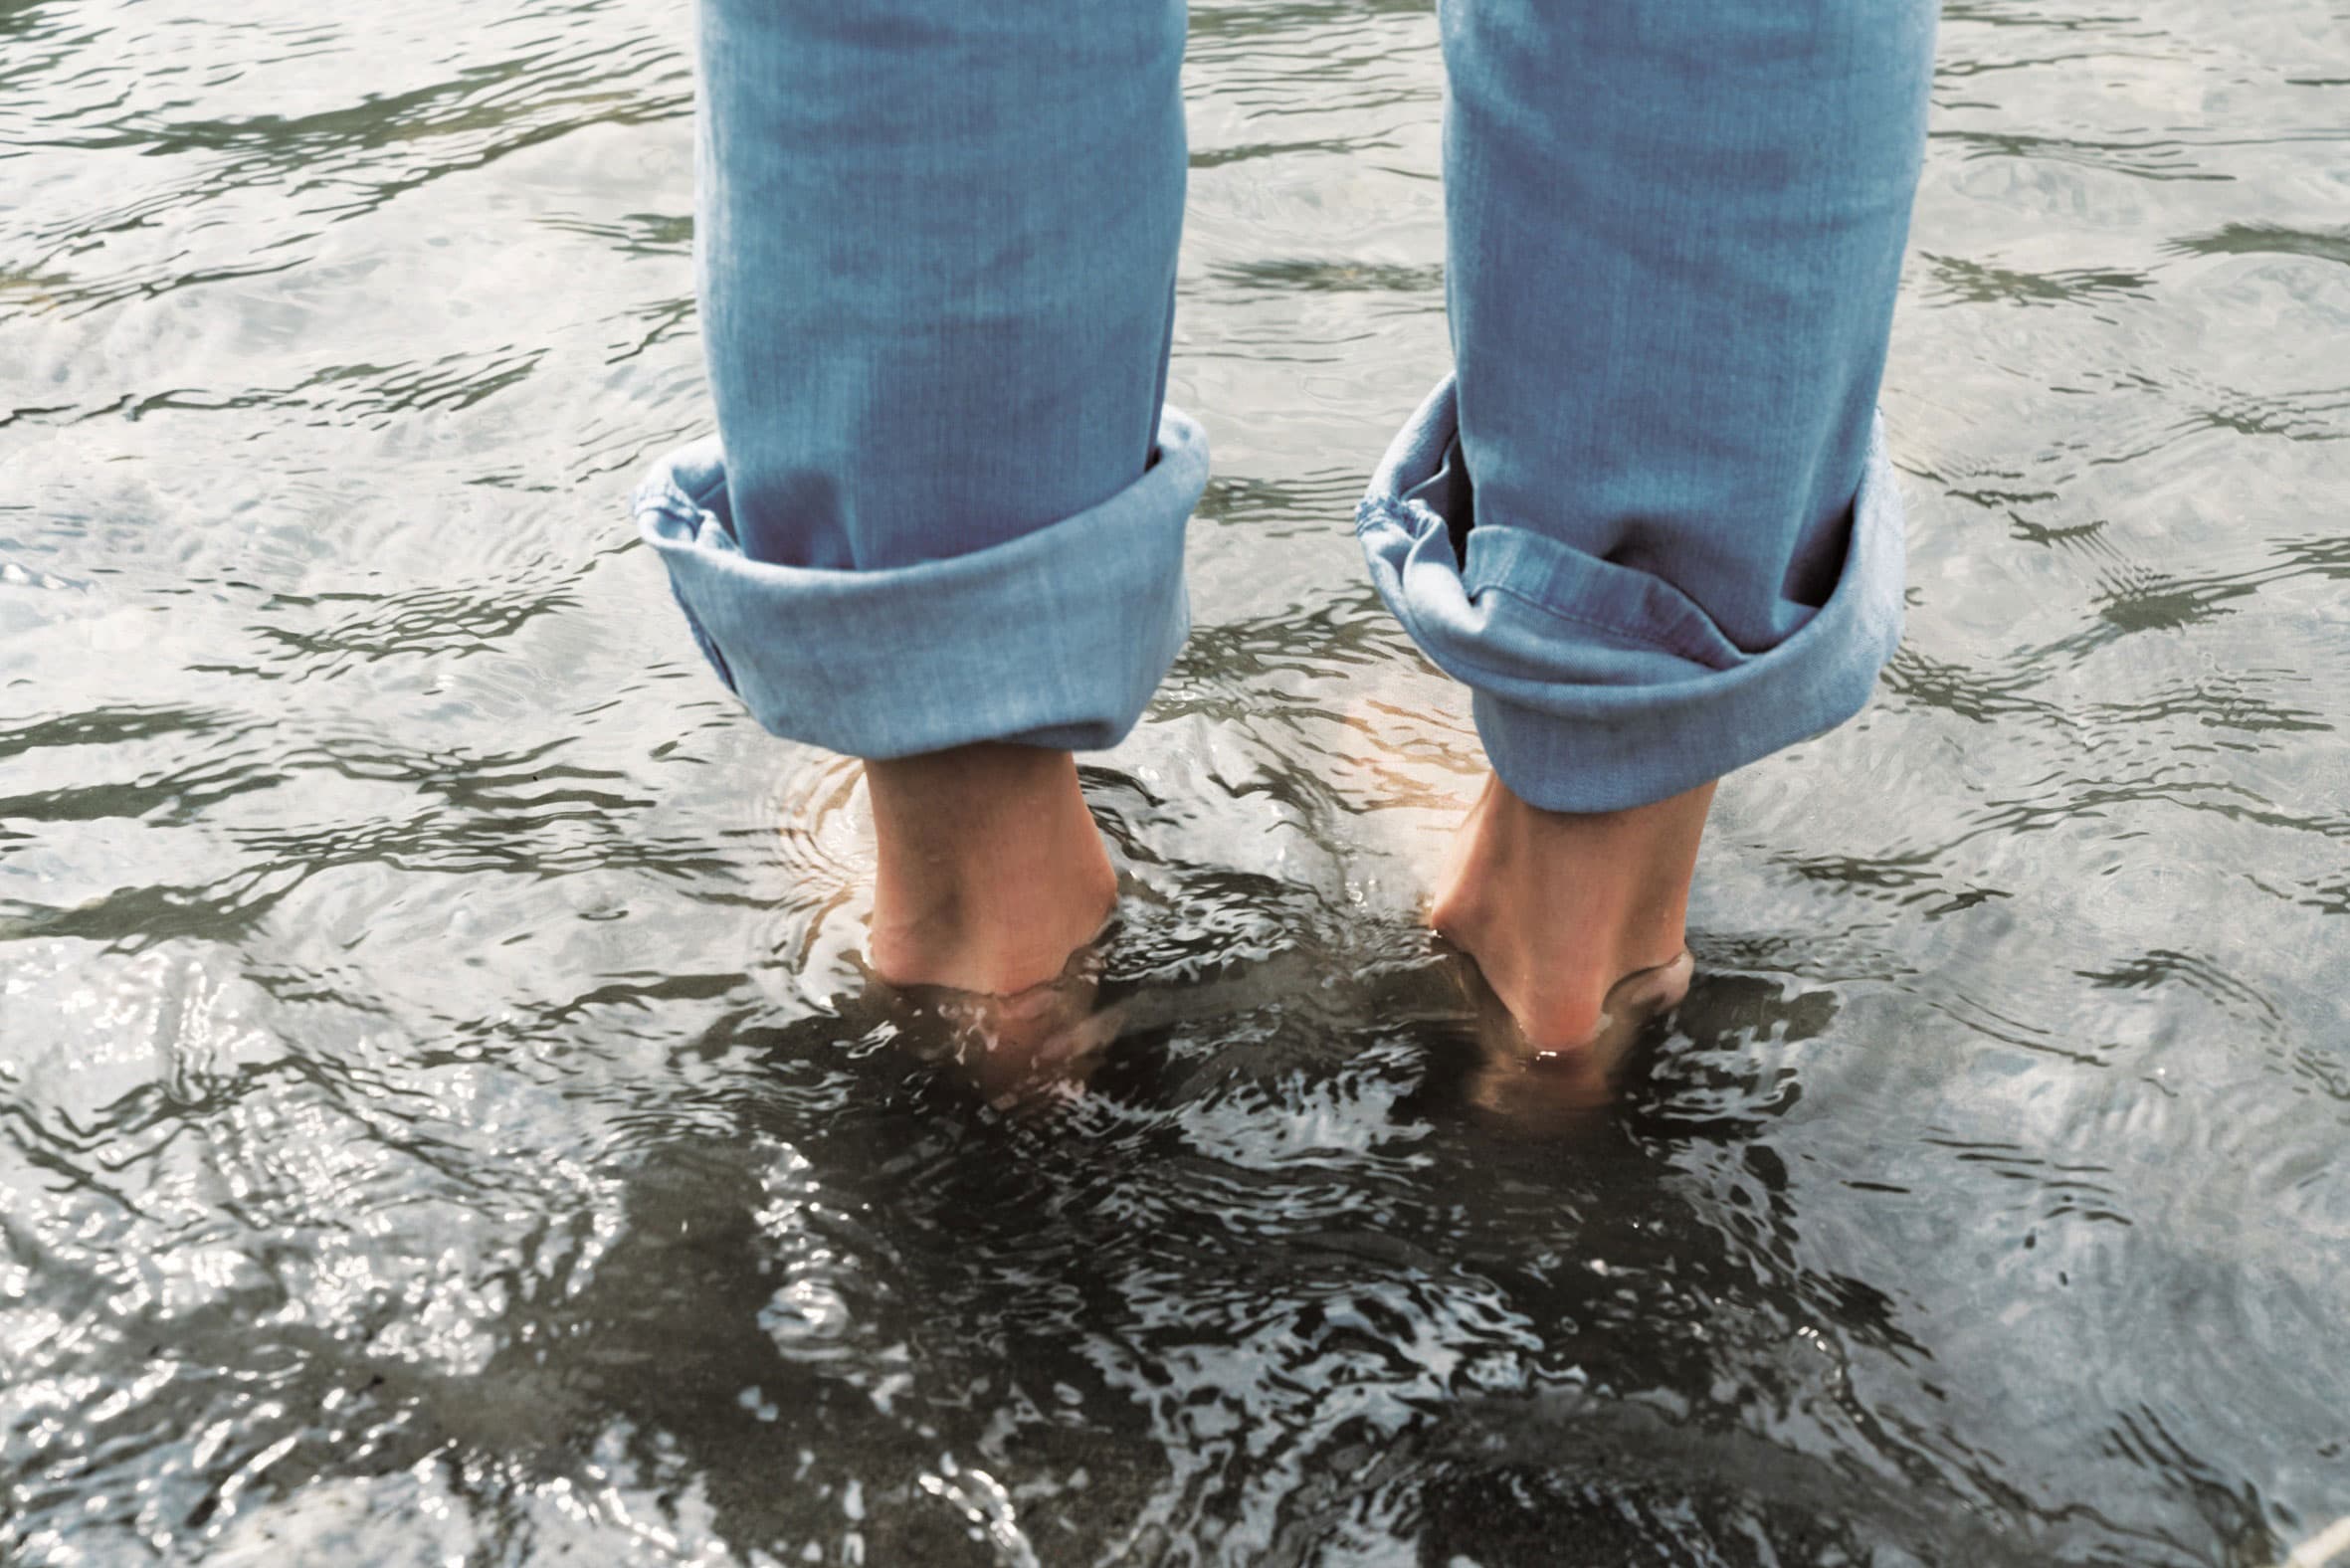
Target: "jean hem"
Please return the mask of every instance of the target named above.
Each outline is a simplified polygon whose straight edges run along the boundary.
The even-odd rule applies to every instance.
[[[1194,421],[1170,407],[1162,415],[1152,460],[1139,479],[1098,504],[1001,544],[955,557],[868,571],[797,567],[745,556],[730,520],[723,453],[714,437],[672,452],[654,464],[631,500],[639,535],[661,556],[677,600],[711,668],[768,731],[841,753],[880,760],[994,739],[1084,751],[1114,745],[1132,729],[1189,632],[1182,567],[1185,526],[1205,488],[1208,470],[1206,435]]]
[[[1479,559],[1475,526],[1465,568],[1443,515],[1408,492],[1435,480],[1457,435],[1457,396],[1450,380],[1439,386],[1395,440],[1359,509],[1356,532],[1381,595],[1431,662],[1471,687],[1474,719],[1495,772],[1514,793],[1541,809],[1583,813],[1626,809],[1674,796],[1843,723],[1862,709],[1899,638],[1904,560],[1901,511],[1879,422],[1874,422],[1840,575],[1832,593],[1796,631],[1772,648],[1752,652],[1732,646],[1693,603],[1663,580],[1582,561],[1565,544],[1512,527]],[[1625,614],[1604,615],[1558,597],[1575,591]],[[1536,574],[1531,588],[1503,578],[1514,569]]]

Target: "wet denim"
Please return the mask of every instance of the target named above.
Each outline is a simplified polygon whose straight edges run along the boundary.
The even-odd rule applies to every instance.
[[[1477,727],[1504,782],[1540,807],[1602,811],[1663,798],[1832,726],[1859,711],[1899,635],[1901,519],[1873,409],[1921,145],[1933,23],[1931,0],[1443,0],[1439,7],[1449,85],[1444,147],[1454,367],[1390,448],[1355,518],[1374,583],[1432,661],[1471,687]],[[1078,749],[1111,746],[1134,725],[1187,631],[1182,532],[1207,477],[1201,430],[1163,402],[1186,160],[1179,82],[1185,11],[1171,0],[700,0],[697,265],[718,437],[663,460],[639,489],[636,511],[711,664],[770,730],[875,759],[996,737]]]

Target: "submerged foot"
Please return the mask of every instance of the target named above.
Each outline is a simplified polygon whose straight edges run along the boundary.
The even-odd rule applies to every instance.
[[[870,959],[877,975],[897,986],[936,986],[984,996],[1011,996],[1055,980],[1108,919],[1116,897],[1116,875],[1086,806],[1072,754],[1012,744],[986,743],[896,760],[866,763],[878,850]]]
[[[1122,1004],[1099,1004],[1099,952],[1081,948],[1058,978],[1014,993],[982,994],[931,985],[901,988],[883,986],[881,994],[901,1023],[898,1045],[922,1060],[947,1062],[999,1110],[1030,1110],[1078,1092],[1119,1031],[1126,1013]]]
[[[1632,810],[1594,814],[1552,813],[1528,805],[1492,776],[1464,824],[1430,916],[1435,928],[1471,956],[1533,1055],[1604,1057],[1618,1055],[1640,1024],[1676,1004],[1687,989],[1691,969],[1683,947],[1687,894],[1713,784]]]

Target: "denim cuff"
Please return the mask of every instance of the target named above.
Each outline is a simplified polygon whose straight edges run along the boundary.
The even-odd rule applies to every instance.
[[[1537,808],[1575,813],[1619,810],[1667,798],[1840,724],[1861,709],[1900,638],[1904,547],[1900,506],[1878,420],[1872,431],[1841,572],[1832,594],[1797,631],[1769,650],[1749,652],[1731,643],[1697,604],[1661,577],[1597,558],[1528,528],[1469,523],[1472,501],[1460,457],[1456,385],[1450,378],[1432,393],[1394,441],[1357,512],[1357,532],[1379,593],[1433,664],[1472,687],[1472,712],[1490,762],[1506,787]]]
[[[1141,478],[1100,503],[1010,541],[964,555],[870,571],[819,569],[757,561],[744,554],[731,524],[723,455],[715,437],[685,447],[656,463],[631,502],[640,534],[660,554],[694,637],[717,674],[768,731],[849,755],[884,760],[987,739],[1075,750],[1113,746],[1132,728],[1188,634],[1189,616],[1182,571],[1185,526],[1208,479],[1207,439],[1198,424],[1171,408],[1163,410],[1154,454]]]

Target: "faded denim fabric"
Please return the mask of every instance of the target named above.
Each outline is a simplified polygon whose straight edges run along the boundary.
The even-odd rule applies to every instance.
[[[1375,583],[1432,661],[1472,687],[1477,727],[1504,782],[1539,807],[1601,811],[1664,798],[1842,721],[1860,707],[1899,635],[1900,512],[1872,413],[1922,141],[1934,13],[1930,0],[1440,0],[1449,84],[1445,144],[1454,369],[1391,447],[1356,517]],[[713,665],[768,729],[855,755],[885,758],[993,737],[1080,749],[1111,745],[1133,726],[1185,635],[1182,531],[1207,478],[1204,437],[1163,400],[1186,162],[1179,83],[1185,12],[1169,0],[700,0],[697,244],[705,341],[720,438],[663,461],[638,490],[637,515]]]
[[[1161,427],[1156,460],[1137,482],[1075,515],[969,553],[880,570],[795,566],[751,559],[740,548],[721,449],[712,439],[672,454],[638,490],[635,504],[640,528],[669,564],[672,586],[706,657],[763,725],[779,734],[861,757],[893,758],[972,740],[1009,737],[1073,750],[1107,748],[1126,735],[1179,651],[1189,628],[1182,574],[1183,528],[1208,476],[1205,438],[1195,424],[1170,411]]]

